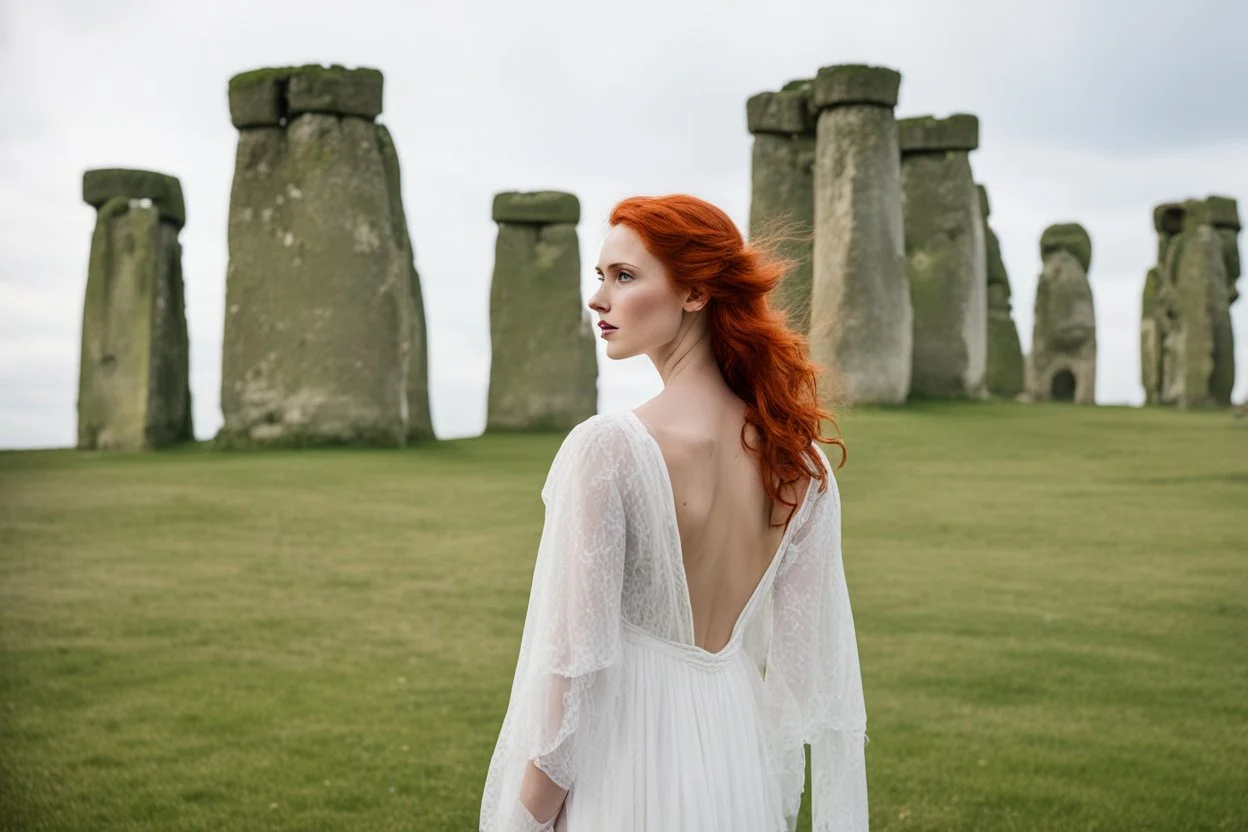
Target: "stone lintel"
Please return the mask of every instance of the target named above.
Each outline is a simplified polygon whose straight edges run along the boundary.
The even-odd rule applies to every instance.
[[[1153,211],[1154,229],[1161,234],[1176,234],[1182,231],[1184,221],[1184,217],[1186,210],[1183,203],[1177,202],[1168,202],[1157,205]]]
[[[283,125],[289,117],[310,112],[336,114],[374,120],[382,111],[383,75],[379,70],[368,68],[348,69],[340,65],[324,66],[312,64],[306,66],[263,68],[238,74],[231,78],[229,84],[229,99],[232,123],[239,128]]]
[[[1242,229],[1238,211],[1237,201],[1231,197],[1216,195],[1210,195],[1206,201],[1209,209],[1211,224],[1216,228],[1226,228],[1238,231]]]
[[[556,223],[575,224],[579,222],[580,214],[579,200],[571,193],[555,191],[537,191],[535,192],[504,192],[496,194],[493,201],[492,212],[493,220],[498,223],[552,224]]]
[[[902,153],[960,151],[968,152],[977,149],[979,144],[979,125],[977,116],[966,114],[955,114],[943,119],[929,116],[900,119],[898,123],[899,146]]]
[[[1041,238],[1041,255],[1042,259],[1057,250],[1065,250],[1075,257],[1079,261],[1086,273],[1089,269],[1092,250],[1090,237],[1082,226],[1076,223],[1054,224],[1045,229]]]
[[[109,200],[116,197],[131,199],[150,199],[162,218],[179,228],[185,225],[186,213],[183,195],[179,180],[175,177],[152,171],[137,169],[96,169],[86,171],[83,176],[83,200],[98,210]]]
[[[831,107],[855,104],[864,104],[892,108],[897,104],[901,75],[898,71],[889,68],[860,65],[834,65],[819,69],[814,83],[813,96],[815,110],[821,110]]]
[[[791,135],[814,135],[815,127],[811,106],[809,88],[805,91],[799,90],[772,92],[763,92],[750,97],[747,101],[747,127],[752,134],[763,133]]]

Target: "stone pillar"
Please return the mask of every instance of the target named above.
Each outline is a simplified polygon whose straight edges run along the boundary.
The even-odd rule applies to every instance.
[[[104,169],[87,171],[83,179],[83,199],[98,210],[92,238],[83,312],[80,373],[77,406],[77,447],[86,450],[149,450],[193,438],[189,375],[189,345],[178,235],[186,217],[181,187],[177,178],[143,170]]]
[[[1212,225],[1215,206],[1206,200],[1190,200],[1183,203],[1182,230],[1172,238],[1165,252],[1164,271],[1172,282],[1173,297],[1167,305],[1172,320],[1162,345],[1162,373],[1160,401],[1182,406],[1229,406],[1234,379],[1233,336],[1227,296],[1229,280],[1222,238]]]
[[[1236,284],[1242,272],[1241,261],[1237,238],[1242,227],[1238,213],[1237,201],[1231,198],[1217,195],[1208,197],[1207,201],[1209,208],[1211,225],[1217,233],[1222,243],[1228,282],[1228,304],[1232,304],[1240,297]]]
[[[1142,299],[1140,347],[1141,378],[1147,404],[1155,404],[1163,401],[1164,374],[1163,361],[1163,347],[1176,319],[1177,312],[1174,303],[1174,281],[1167,268],[1167,251],[1174,236],[1182,230],[1184,209],[1180,203],[1164,203],[1154,208],[1153,221],[1158,237],[1157,263],[1147,272]]]
[[[986,398],[987,308],[986,252],[980,201],[969,164],[969,152],[978,147],[978,118],[961,113],[942,120],[926,116],[898,121],[905,247],[913,317],[912,369],[910,395],[914,398]]]
[[[791,81],[778,92],[758,93],[747,100],[747,127],[754,136],[751,177],[750,238],[756,239],[776,232],[779,223],[781,238],[776,253],[794,262],[794,268],[779,285],[771,298],[772,304],[788,313],[791,328],[805,335],[809,332],[813,249],[815,127],[812,106],[812,80]]]
[[[913,316],[905,263],[898,134],[894,113],[901,75],[888,68],[843,65],[821,68],[817,75],[813,93],[817,119],[814,222],[815,233],[810,344],[812,358],[839,376],[844,397],[855,403],[904,403],[910,388]]]
[[[401,261],[407,272],[409,281],[406,304],[410,310],[410,322],[405,326],[406,334],[400,342],[400,360],[407,365],[406,400],[400,402],[407,428],[407,440],[434,439],[428,384],[428,362],[427,331],[420,280],[414,261],[414,248],[411,241],[401,195],[401,175],[397,151],[387,126],[378,124],[377,132],[387,183],[387,193],[390,205],[391,232],[401,251]]]
[[[990,204],[986,189],[979,184],[978,191],[985,242],[987,293],[987,353],[986,384],[990,395],[1012,399],[1025,391],[1024,359],[1016,325],[1012,318],[1011,291],[997,236],[989,224]]]
[[[1091,254],[1091,242],[1085,230],[1078,224],[1052,225],[1043,232],[1040,245],[1043,268],[1037,287],[1032,347],[1029,363],[1028,391],[1034,401],[1063,400],[1084,404],[1095,404],[1096,342],[1093,297],[1088,277]]]
[[[506,193],[495,196],[492,213],[499,228],[490,296],[490,325],[492,350],[486,430],[567,430],[597,412],[597,367],[595,337],[588,312],[581,297],[579,245],[575,226],[580,216],[579,200],[569,192]]]
[[[221,405],[225,422],[216,440],[220,446],[356,444],[403,446],[410,439],[432,437],[428,397],[423,304],[401,200],[398,159],[389,132],[373,120],[382,112],[382,74],[376,70],[313,66],[263,69],[234,76],[229,87],[231,118],[240,133],[230,205],[226,313],[223,349]]]

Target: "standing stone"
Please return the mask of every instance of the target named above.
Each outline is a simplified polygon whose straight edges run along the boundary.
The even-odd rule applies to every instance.
[[[772,296],[773,305],[788,312],[790,327],[804,335],[809,332],[813,259],[815,123],[812,107],[812,80],[791,81],[778,92],[759,93],[747,100],[747,127],[754,136],[751,183],[752,187],[749,224],[751,240],[777,233],[781,236],[775,251],[778,255],[793,262],[794,268],[779,285]]]
[[[490,324],[492,350],[486,430],[567,430],[597,412],[597,369],[595,339],[590,318],[581,298],[579,244],[576,229],[580,216],[579,200],[568,192],[506,192],[495,195],[492,214],[499,227],[490,297]]]
[[[1229,311],[1227,261],[1222,238],[1212,223],[1217,204],[1206,200],[1190,200],[1183,203],[1182,228],[1170,241],[1166,249],[1163,273],[1172,283],[1169,296],[1164,298],[1165,311],[1170,320],[1162,345],[1160,402],[1185,406],[1229,406],[1234,379],[1233,334]]]
[[[186,218],[181,186],[177,178],[143,170],[104,169],[87,171],[83,179],[83,199],[98,210],[92,238],[83,315],[79,387],[77,402],[77,447],[86,450],[146,450],[193,439],[189,373],[189,345],[178,234]]]
[[[1236,284],[1242,273],[1242,268],[1238,242],[1238,234],[1242,228],[1238,212],[1237,201],[1228,197],[1215,195],[1207,198],[1211,224],[1221,240],[1228,281],[1228,304],[1232,304],[1240,297]]]
[[[987,284],[987,355],[986,384],[990,395],[1013,399],[1025,390],[1024,360],[1016,325],[1012,318],[1011,291],[997,236],[989,224],[990,204],[986,189],[981,184],[978,189],[985,241]]]
[[[1052,225],[1043,232],[1040,245],[1043,269],[1038,282],[1035,306],[1032,350],[1028,363],[1028,388],[1033,401],[1060,400],[1086,404],[1095,404],[1096,345],[1093,297],[1088,277],[1091,254],[1091,241],[1083,227],[1076,224]]]
[[[406,402],[399,402],[403,410],[402,418],[407,423],[407,438],[413,440],[432,438],[434,434],[431,417],[427,372],[428,363],[427,332],[419,275],[415,267],[414,253],[401,196],[401,175],[397,151],[388,127],[377,124],[378,137],[387,181],[387,192],[390,203],[391,231],[402,252],[402,261],[409,276],[405,304],[410,310],[410,320],[404,327],[406,334],[400,345],[401,361],[407,365]]]
[[[898,131],[894,115],[901,75],[892,69],[842,64],[819,69],[812,94],[817,117],[814,223],[815,233],[810,344],[812,359],[839,374],[845,398],[858,403],[903,403],[910,389],[913,316],[905,261]]]
[[[402,202],[398,158],[389,131],[373,121],[382,111],[382,74],[376,70],[313,66],[259,70],[232,77],[229,92],[232,121],[240,131],[229,216],[229,253],[221,396],[224,423],[216,440],[221,446],[351,444],[404,445],[411,439],[433,437],[428,398],[424,309]]]
[[[910,394],[912,398],[987,398],[985,379],[987,344],[987,265],[980,200],[969,162],[969,152],[978,147],[978,118],[960,113],[944,120],[925,116],[898,121],[906,260],[913,316],[912,368]]]
[[[1163,365],[1163,346],[1177,319],[1177,310],[1174,304],[1174,280],[1167,267],[1167,252],[1172,240],[1182,229],[1185,210],[1181,203],[1164,203],[1154,208],[1153,221],[1158,237],[1157,262],[1146,275],[1141,310],[1140,364],[1146,404],[1155,404],[1163,401],[1164,374]]]

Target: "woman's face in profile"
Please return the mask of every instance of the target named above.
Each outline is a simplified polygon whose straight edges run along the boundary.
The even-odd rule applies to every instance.
[[[629,226],[621,224],[612,227],[604,240],[596,268],[600,285],[586,304],[599,316],[594,323],[596,334],[606,341],[608,358],[619,360],[641,354],[652,354],[677,338],[682,318],[682,300],[675,293],[665,266],[646,249],[640,237]],[[601,328],[602,321],[614,328]]]

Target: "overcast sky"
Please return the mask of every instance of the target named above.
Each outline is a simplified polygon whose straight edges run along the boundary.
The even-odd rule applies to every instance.
[[[743,228],[748,220],[751,139],[745,127],[745,98],[831,64],[858,62],[894,67],[903,73],[898,116],[971,112],[980,116],[981,148],[970,157],[977,179],[987,185],[1011,283],[1021,340],[1029,350],[1040,232],[1053,222],[1079,221],[1094,239],[1091,271],[1098,330],[1097,402],[1140,404],[1138,326],[1142,280],[1157,251],[1150,211],[1159,202],[1219,192],[1248,203],[1248,107],[1244,106],[1248,4],[1195,0],[895,2],[672,0],[601,4],[590,2],[264,2],[260,0],[0,0],[0,421],[0,448],[73,445],[82,307],[94,210],[81,202],[81,174],[91,167],[141,167],[176,175],[187,197],[188,223],[182,233],[196,435],[209,439],[221,424],[219,397],[228,204],[237,136],[228,116],[228,77],[256,67],[311,63],[377,67],[385,73],[384,114],[401,154],[405,205],[424,291],[434,425],[439,437],[474,436],[484,427],[489,364],[488,293],[496,228],[490,218],[491,197],[501,190],[567,189],[581,198],[582,286],[588,297],[609,207],[626,195],[689,192],[721,205]],[[632,408],[662,387],[647,358],[610,362],[600,347],[600,410]],[[1234,306],[1238,401],[1248,389],[1248,300]]]

